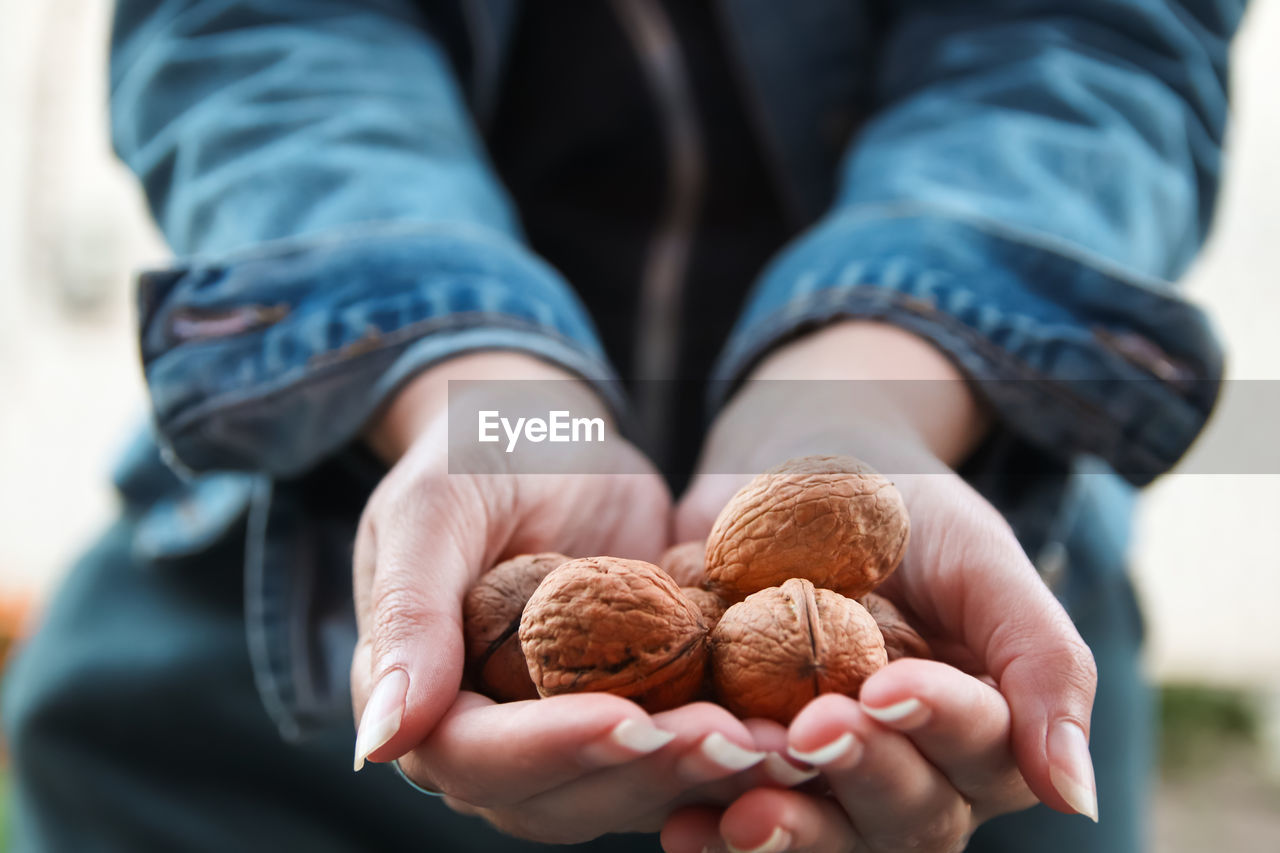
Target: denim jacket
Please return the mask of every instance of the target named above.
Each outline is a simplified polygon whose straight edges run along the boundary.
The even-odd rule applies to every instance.
[[[516,0],[118,0],[111,63],[113,138],[118,153],[137,175],[178,262],[140,279],[140,339],[156,439],[181,480],[159,471],[151,438],[135,447],[120,479],[127,493],[146,494],[137,547],[150,560],[190,553],[254,509],[249,542],[249,639],[265,700],[287,735],[342,707],[322,698],[344,676],[315,662],[316,647],[341,650],[349,640],[349,592],[315,605],[316,579],[296,556],[311,536],[336,537],[315,519],[350,516],[349,508],[310,507],[310,521],[283,513],[279,485],[319,476],[375,478],[340,453],[401,382],[428,365],[469,350],[527,351],[598,384],[617,406],[613,371],[574,288],[525,246],[511,200],[493,174],[482,143],[516,18]],[[1169,468],[1195,439],[1216,399],[1223,357],[1205,316],[1173,290],[1208,231],[1221,167],[1229,41],[1242,14],[1243,0],[800,0],[718,0],[717,10],[779,192],[804,231],[766,268],[748,300],[712,377],[730,388],[775,344],[842,316],[883,319],[929,338],[963,369],[1010,435],[1067,468],[1091,457],[1140,486]]]

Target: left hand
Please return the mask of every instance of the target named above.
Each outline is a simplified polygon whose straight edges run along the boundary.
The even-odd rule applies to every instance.
[[[954,851],[986,819],[1042,801],[1059,810],[1097,814],[1087,736],[1096,678],[1092,657],[1062,607],[1040,579],[1000,514],[947,466],[967,454],[983,430],[983,417],[962,381],[929,383],[930,395],[908,382],[850,383],[845,394],[816,394],[799,382],[748,384],[714,425],[695,480],[677,510],[677,539],[705,537],[715,516],[746,477],[793,456],[815,453],[853,454],[892,476],[905,498],[912,521],[911,541],[902,566],[879,590],[915,618],[941,661],[899,660],[867,679],[858,700],[836,694],[817,698],[799,714],[776,749],[799,753],[823,770],[830,797],[764,787],[747,793],[726,809],[690,808],[673,815],[663,830],[663,846],[671,853],[706,849],[783,850]],[[929,365],[934,370],[952,370],[941,356],[903,331],[856,324],[826,330],[781,351],[757,371],[756,378],[850,378],[823,372],[820,366],[876,363],[849,352],[870,344],[883,363]],[[886,356],[885,347],[905,346],[903,358]]]
[[[448,807],[481,817],[505,832],[538,841],[576,843],[610,832],[658,830],[671,810],[690,802],[728,803],[756,785],[752,731],[723,708],[699,702],[650,716],[627,699],[605,694],[584,694],[502,704],[460,688],[463,666],[462,598],[483,572],[499,560],[518,553],[552,550],[573,554],[628,554],[655,559],[667,545],[671,502],[664,482],[638,451],[610,429],[595,453],[577,450],[568,471],[535,475],[507,469],[509,457],[497,444],[448,444],[450,402],[464,412],[477,401],[464,386],[449,394],[450,379],[506,379],[478,400],[517,412],[535,395],[537,404],[608,418],[589,386],[548,365],[517,353],[479,352],[433,365],[409,383],[368,431],[369,444],[393,466],[365,507],[355,549],[353,590],[360,633],[351,668],[352,701],[360,723],[355,762],[397,760],[411,780],[444,794]],[[526,387],[519,380],[555,380]]]

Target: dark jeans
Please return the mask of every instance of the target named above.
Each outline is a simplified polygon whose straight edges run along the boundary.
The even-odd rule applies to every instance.
[[[234,536],[197,557],[163,566],[137,563],[130,552],[131,524],[122,520],[76,566],[6,680],[3,712],[13,761],[15,838],[18,850],[346,850],[512,851],[544,848],[500,836],[477,819],[461,817],[404,785],[385,765],[352,773],[353,724],[348,722],[299,745],[283,742],[261,705],[250,671],[242,613],[242,541]],[[1101,679],[1092,740],[1100,791],[1101,825],[1040,808],[992,821],[977,834],[969,850],[1054,853],[1134,853],[1140,849],[1150,751],[1149,703],[1137,664],[1141,627],[1113,536],[1095,535],[1110,523],[1105,495],[1086,503],[1070,546],[1072,560],[1062,595],[1098,660]],[[657,850],[655,837],[613,836],[582,846],[580,850]]]

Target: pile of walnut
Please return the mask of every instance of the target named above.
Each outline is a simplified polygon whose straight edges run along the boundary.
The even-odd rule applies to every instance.
[[[501,701],[601,690],[629,698],[653,712],[701,698],[713,697],[740,717],[766,717],[786,724],[813,696],[833,691],[855,696],[866,677],[897,657],[930,657],[929,647],[889,601],[871,592],[897,568],[907,545],[910,523],[900,494],[886,478],[851,457],[803,457],[763,473],[737,493],[720,514],[706,543],[676,545],[662,557],[662,568],[642,561],[605,556],[576,559],[553,553],[517,556],[489,570],[465,600],[465,618],[469,676],[476,688]]]

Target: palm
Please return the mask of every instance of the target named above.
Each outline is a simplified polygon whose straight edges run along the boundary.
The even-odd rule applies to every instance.
[[[668,544],[671,498],[663,481],[636,449],[623,443],[591,473],[547,475],[532,474],[520,475],[517,483],[521,516],[506,549],[510,553],[556,550],[574,556],[610,555],[655,561]]]

